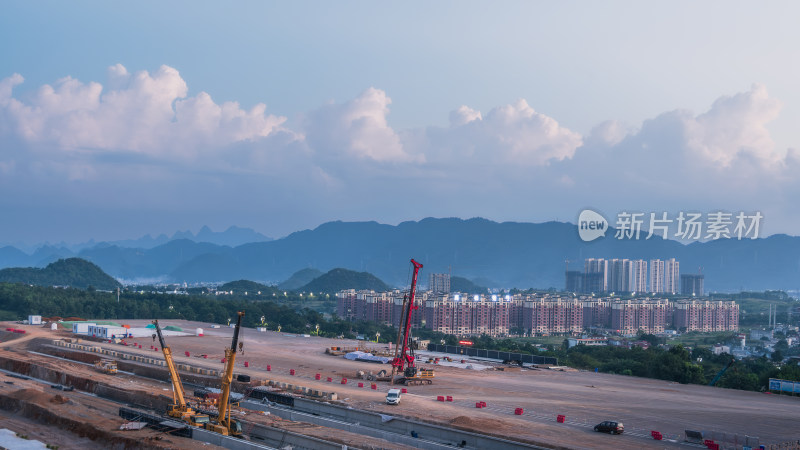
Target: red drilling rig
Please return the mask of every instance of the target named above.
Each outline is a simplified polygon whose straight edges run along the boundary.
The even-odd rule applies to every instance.
[[[416,287],[419,271],[424,266],[411,258],[411,263],[414,269],[409,293],[404,296],[400,321],[400,326],[396,343],[395,352],[395,356],[392,361],[392,371],[391,380],[392,384],[396,383],[408,385],[417,384],[432,384],[432,380],[434,376],[434,371],[421,368],[417,368],[414,353],[414,349],[411,340],[411,318],[412,312],[418,308],[415,304]],[[399,374],[397,378],[394,377]]]

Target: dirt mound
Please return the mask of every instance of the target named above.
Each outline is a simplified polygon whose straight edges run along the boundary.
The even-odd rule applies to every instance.
[[[35,403],[45,403],[50,400],[50,396],[38,390],[28,388],[22,389],[12,392],[8,396],[15,399]]]
[[[57,404],[63,404],[68,403],[71,401],[70,400],[60,395],[61,394],[57,394],[51,398],[49,402]]]

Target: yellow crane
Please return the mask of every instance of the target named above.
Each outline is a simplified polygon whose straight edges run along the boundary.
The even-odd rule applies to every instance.
[[[177,418],[190,425],[195,426],[205,426],[209,424],[209,415],[198,413],[189,406],[185,399],[184,390],[178,373],[175,367],[170,347],[166,345],[159,325],[157,320],[153,320],[161,348],[163,352],[170,376],[173,387],[173,404],[168,407],[167,413],[169,417]]]
[[[230,389],[233,377],[233,372],[242,318],[244,316],[244,312],[240,310],[234,332],[231,347],[225,349],[226,366],[221,379],[221,393],[218,404],[218,416],[216,421],[208,423],[204,425],[205,429],[225,435],[240,437],[242,436],[242,427],[238,420],[230,418],[230,408],[228,404],[230,396]]]

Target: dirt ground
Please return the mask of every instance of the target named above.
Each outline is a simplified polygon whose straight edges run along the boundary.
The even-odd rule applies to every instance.
[[[482,371],[422,364],[436,369],[436,378],[432,386],[411,386],[398,406],[386,405],[384,399],[389,383],[378,383],[378,389],[358,388],[355,375],[358,370],[378,372],[386,365],[352,361],[324,354],[325,347],[356,347],[356,342],[243,329],[240,339],[244,344],[244,353],[236,358],[236,373],[248,374],[254,379],[270,379],[337,393],[341,403],[360,409],[410,417],[511,438],[519,438],[549,446],[571,448],[607,448],[626,449],[678,447],[671,440],[683,441],[684,430],[757,436],[762,444],[773,444],[798,439],[796,420],[800,411],[800,398],[673,383],[639,378],[573,371],[532,370]],[[197,326],[204,329],[204,336],[169,337],[167,341],[178,361],[196,366],[222,370],[223,349],[229,345],[233,330],[225,326],[214,330],[210,324],[160,319],[162,327],[173,325],[192,332]],[[619,420],[625,424],[625,435],[613,436],[592,432],[592,426],[606,420]],[[119,350],[159,357],[161,353],[149,349],[153,341],[149,338],[133,339],[143,345],[142,351],[111,344],[101,344]],[[662,432],[666,441],[654,441],[650,436],[651,430]],[[453,396],[454,402],[438,402],[437,396]],[[134,326],[145,326],[149,321],[124,321]],[[558,414],[566,415],[566,423],[556,423]],[[476,409],[475,402],[485,401],[488,407]],[[523,416],[514,415],[514,408],[524,408]],[[339,384],[343,376],[349,380],[346,385]],[[315,373],[321,374],[322,382],[314,379]],[[44,335],[63,335],[47,330]],[[326,377],[333,377],[333,383],[325,382]],[[289,374],[290,369],[295,369],[295,376]],[[183,356],[187,350],[192,356]]]

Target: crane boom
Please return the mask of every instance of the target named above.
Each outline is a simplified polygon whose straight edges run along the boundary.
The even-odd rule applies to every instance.
[[[230,435],[238,437],[242,434],[240,423],[236,420],[230,418],[230,409],[228,403],[230,396],[230,390],[233,377],[233,372],[242,318],[245,312],[239,311],[237,321],[234,331],[231,347],[225,349],[226,366],[221,379],[221,393],[218,404],[218,414],[217,423],[210,423],[205,427],[212,431],[225,435]]]
[[[185,422],[195,426],[199,426],[209,422],[209,417],[204,414],[198,414],[186,403],[185,396],[185,392],[179,375],[175,367],[171,350],[166,344],[159,325],[158,320],[153,320],[160,345],[170,374],[170,378],[173,386],[173,403],[168,409],[167,414],[171,417],[179,418]]]

